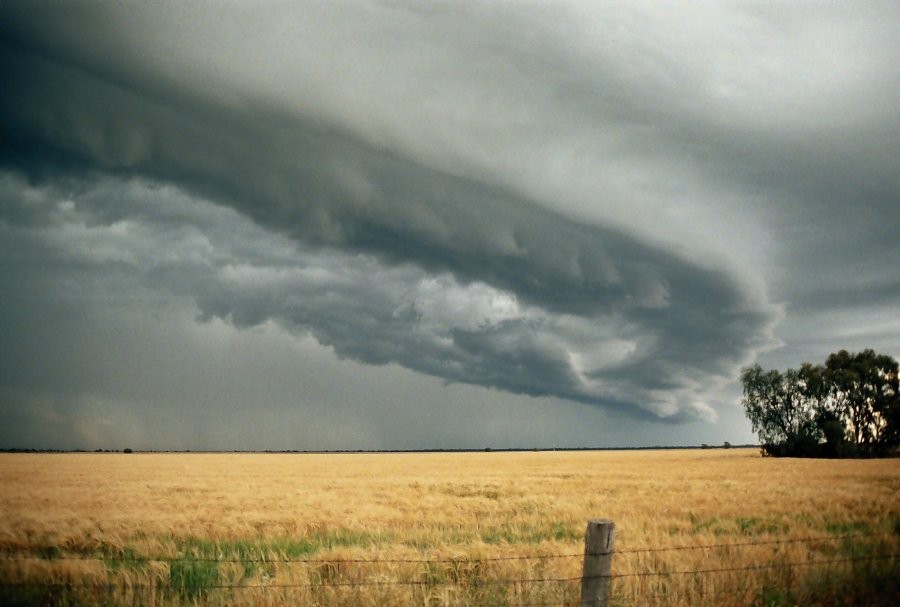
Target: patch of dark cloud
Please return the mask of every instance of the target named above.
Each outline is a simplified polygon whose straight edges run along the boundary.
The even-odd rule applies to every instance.
[[[127,293],[167,293],[194,301],[203,319],[222,318],[239,327],[251,328],[272,321],[299,335],[310,334],[341,357],[376,365],[395,364],[455,383],[473,384],[531,396],[551,396],[618,409],[632,415],[677,418],[712,415],[702,396],[710,386],[725,381],[728,363],[737,365],[759,338],[755,331],[731,337],[733,349],[688,356],[693,345],[690,336],[669,330],[661,322],[641,320],[635,309],[610,305],[606,311],[579,315],[556,311],[522,299],[514,292],[483,281],[461,281],[451,272],[430,270],[412,262],[386,264],[375,256],[329,248],[305,248],[250,223],[240,215],[169,187],[151,187],[140,181],[101,180],[75,196],[64,196],[49,186],[32,188],[8,172],[2,182],[5,197],[14,206],[47,216],[43,221],[3,222],[6,243],[18,238],[19,250],[38,252],[40,271],[48,277],[39,301],[66,300],[66,281],[91,284],[92,290],[115,298]],[[98,220],[110,199],[131,210],[122,217]],[[8,260],[3,275],[10,280],[24,270]],[[186,218],[172,231],[171,217]],[[678,307],[676,298],[659,310]],[[9,339],[28,342],[28,334]],[[705,324],[710,319],[697,316],[697,323]],[[79,307],[91,301],[75,300]]]
[[[290,120],[281,136],[256,123],[241,126],[239,116],[224,114],[213,121],[217,108],[182,108],[182,113],[166,108],[157,108],[109,84],[92,81],[67,82],[66,74],[53,72],[41,80],[59,84],[57,90],[43,92],[27,107],[7,107],[36,137],[56,141],[73,155],[108,171],[137,172],[226,199],[259,222],[313,243],[355,247],[403,260],[415,256],[419,264],[451,269],[461,275],[516,282],[516,288],[557,306],[581,307],[605,304],[604,299],[633,298],[638,305],[656,306],[666,295],[663,283],[654,273],[669,275],[679,262],[664,251],[631,246],[633,239],[615,230],[575,223],[497,188],[435,171],[336,132],[321,131],[302,119]],[[92,90],[123,116],[96,112],[91,101],[81,104],[62,93],[69,88]],[[147,149],[144,155],[131,150],[139,139]],[[27,117],[43,104],[37,120]],[[209,155],[221,157],[210,167]],[[617,252],[615,262],[604,248]],[[223,124],[229,125],[228,134],[221,134]],[[202,112],[207,120],[193,120]]]
[[[72,195],[76,217],[61,217],[39,237],[97,268],[137,272],[144,282],[194,300],[205,318],[222,317],[243,328],[274,320],[297,333],[310,333],[341,356],[372,364],[394,363],[453,382],[470,383],[533,396],[553,396],[669,417],[711,414],[702,397],[768,344],[776,312],[745,280],[714,260],[690,259],[646,238],[597,221],[579,221],[507,186],[458,171],[444,170],[400,145],[376,141],[326,113],[289,108],[246,90],[189,84],[145,62],[116,61],[70,35],[52,36],[57,28],[20,21],[6,25],[0,64],[9,84],[0,95],[6,141],[1,161],[11,170],[27,172],[38,183],[99,179]],[[207,204],[172,204],[185,193],[235,209],[232,216],[194,210]],[[52,212],[21,206],[7,216],[10,225],[26,225],[29,213],[46,223]],[[246,236],[243,216],[256,222],[254,237]],[[596,205],[604,206],[606,193],[598,191]],[[156,190],[147,184],[175,184]]]

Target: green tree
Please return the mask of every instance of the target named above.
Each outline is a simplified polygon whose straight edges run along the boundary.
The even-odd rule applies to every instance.
[[[814,410],[815,422],[825,442],[819,445],[820,455],[828,457],[843,457],[855,455],[855,448],[848,443],[846,430],[840,415],[836,410],[833,399],[829,397],[830,389],[829,379],[824,365],[816,365],[806,362],[801,365],[799,373],[803,386],[803,390],[807,401]]]
[[[900,444],[900,387],[898,383],[898,362],[889,356],[877,354],[870,348],[858,353],[852,353],[842,350],[829,356],[826,362],[823,374],[834,412],[846,425],[848,434],[863,455],[883,455]]]
[[[852,353],[842,350],[829,356],[824,365],[803,364],[799,370],[764,371],[757,365],[742,372],[744,394],[743,405],[754,430],[758,435],[766,453],[772,455],[843,457],[848,456],[884,456],[900,447],[900,387],[897,360],[868,349],[858,353]]]
[[[810,456],[819,455],[819,443],[824,434],[816,422],[819,403],[817,396],[818,392],[811,387],[808,371],[789,369],[783,373],[776,370],[763,371],[759,365],[744,369],[742,374],[743,390],[743,406],[754,430],[758,435],[765,451],[769,455]]]

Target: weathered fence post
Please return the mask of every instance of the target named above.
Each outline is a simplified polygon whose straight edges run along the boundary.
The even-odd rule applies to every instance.
[[[588,522],[585,540],[585,549],[581,596],[581,607],[606,607],[609,595],[615,526],[613,521],[604,519],[593,519]]]

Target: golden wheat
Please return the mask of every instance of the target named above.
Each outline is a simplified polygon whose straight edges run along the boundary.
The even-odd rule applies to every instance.
[[[900,460],[807,460],[762,458],[756,449],[672,451],[377,454],[0,454],[0,549],[7,555],[0,566],[0,582],[65,582],[80,601],[163,605],[196,601],[215,604],[418,605],[577,603],[584,529],[588,518],[611,518],[617,525],[616,545],[614,594],[623,604],[712,605],[746,603],[772,583],[800,587],[827,573],[831,580],[856,573],[846,561],[860,549],[841,537],[855,532],[881,554],[897,552],[900,511]],[[724,569],[809,561],[842,561],[831,565],[652,576],[638,574]],[[112,584],[97,596],[84,584]],[[572,581],[501,583],[497,580],[568,580]],[[172,560],[185,555],[211,560],[195,562]],[[511,559],[506,557],[563,555],[559,558]],[[45,590],[35,601],[57,600]],[[680,546],[691,549],[644,551]]]

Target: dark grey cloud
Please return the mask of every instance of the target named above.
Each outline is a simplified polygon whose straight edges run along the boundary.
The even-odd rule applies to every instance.
[[[727,280],[704,274],[664,259],[643,261],[652,278],[637,276],[641,281],[665,280],[665,287],[650,301],[626,292],[616,297],[594,289],[594,300],[560,280],[550,290],[567,290],[585,301],[557,303],[556,294],[542,300],[540,284],[519,287],[509,279],[490,281],[477,276],[461,281],[452,265],[418,264],[415,256],[401,264],[392,253],[390,264],[358,251],[297,246],[289,237],[274,235],[233,213],[169,187],[152,186],[140,181],[102,178],[69,195],[51,186],[29,187],[9,173],[4,180],[8,237],[27,240],[17,247],[39,257],[39,264],[60,274],[84,274],[92,281],[112,283],[118,289],[160,290],[195,301],[203,319],[222,318],[243,329],[273,321],[299,335],[310,334],[341,356],[373,365],[396,364],[453,382],[469,383],[532,396],[552,396],[667,417],[709,413],[697,396],[705,392],[700,383],[726,374],[755,343],[758,328],[769,321],[762,312],[756,317],[744,310],[712,310],[704,299],[713,298],[717,307],[740,305]],[[593,249],[611,259],[646,252],[625,240],[626,246]],[[8,277],[27,270],[16,260],[9,260]],[[729,346],[718,344],[723,335],[743,342]]]
[[[3,204],[0,214],[7,248],[18,252],[4,264],[4,279],[47,275],[42,297],[52,299],[70,274],[97,286],[98,293],[135,289],[151,298],[192,303],[201,321],[223,319],[239,331],[274,325],[300,339],[310,335],[340,357],[370,365],[401,367],[449,382],[494,388],[507,393],[560,399],[671,421],[712,418],[737,370],[777,344],[775,325],[785,311],[833,319],[839,308],[855,327],[864,303],[886,326],[897,307],[898,145],[894,97],[898,78],[892,46],[897,28],[883,5],[846,9],[809,8],[801,15],[760,5],[692,7],[492,4],[246,5],[210,14],[199,5],[11,4],[0,24]],[[837,344],[837,333],[815,346],[800,321],[777,330],[797,355]],[[7,336],[10,343],[37,341],[25,330]]]

